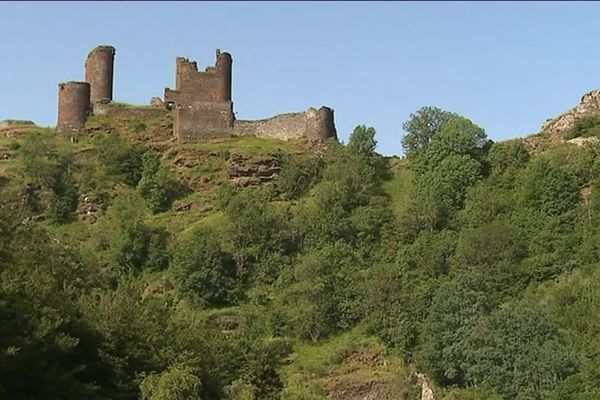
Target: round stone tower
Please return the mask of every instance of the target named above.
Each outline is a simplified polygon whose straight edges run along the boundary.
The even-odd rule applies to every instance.
[[[90,84],[86,82],[68,82],[58,84],[58,116],[57,129],[62,132],[71,132],[79,129],[83,127],[86,121],[90,108]]]
[[[216,68],[216,72],[219,76],[218,99],[215,101],[219,101],[223,102],[227,101],[231,101],[232,95],[232,58],[230,54],[226,52],[222,53],[217,48],[217,58],[215,68]]]
[[[322,107],[318,110],[310,107],[306,113],[306,127],[305,136],[311,141],[324,141],[329,138],[336,137],[336,130],[334,122],[334,110],[328,107]]]
[[[87,58],[85,66],[86,82],[90,83],[91,92],[90,99],[92,104],[100,100],[107,100],[112,101],[113,97],[113,75],[115,48],[111,46],[98,46],[90,52]]]

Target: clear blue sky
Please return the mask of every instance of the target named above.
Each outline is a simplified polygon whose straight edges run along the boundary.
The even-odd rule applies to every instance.
[[[145,105],[152,96],[162,96],[165,87],[174,87],[176,55],[193,58],[201,68],[214,63],[216,47],[233,54],[233,99],[238,118],[255,119],[325,105],[334,108],[339,137],[345,141],[358,123],[376,127],[379,151],[385,154],[401,154],[402,123],[421,106],[432,105],[464,115],[483,127],[494,141],[536,133],[544,120],[577,105],[583,93],[600,87],[600,3],[569,2],[364,2],[214,2],[58,2],[0,2],[0,119],[30,119],[41,125],[56,125],[57,82],[84,79],[84,61],[89,50],[102,43],[116,46],[115,100]]]

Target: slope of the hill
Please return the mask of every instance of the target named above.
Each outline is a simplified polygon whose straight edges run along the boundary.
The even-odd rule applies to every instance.
[[[406,143],[413,144],[406,159],[385,158],[375,152],[375,129],[358,126],[347,144],[329,142],[325,148],[312,149],[306,141],[277,141],[247,137],[179,143],[169,137],[169,115],[141,120],[95,117],[71,140],[51,130],[17,122],[0,127],[0,317],[9,323],[0,325],[0,396],[15,400],[40,398],[150,400],[234,399],[245,400],[400,399],[412,400],[529,399],[575,400],[597,397],[600,392],[597,357],[599,278],[598,185],[600,181],[600,144],[587,140],[578,145],[540,135],[544,151],[531,151],[529,139],[491,144],[483,130],[464,117],[429,107],[411,116]],[[594,137],[594,123],[574,124],[569,135]],[[434,117],[440,124],[420,123]]]

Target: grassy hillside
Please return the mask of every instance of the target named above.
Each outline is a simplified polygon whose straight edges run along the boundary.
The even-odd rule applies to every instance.
[[[179,143],[170,137],[171,115],[158,113],[148,118],[93,116],[84,130],[68,139],[47,128],[23,126],[0,130],[0,187],[3,205],[0,214],[0,315],[7,323],[0,331],[0,394],[12,399],[34,398],[153,400],[171,399],[302,400],[337,399],[420,399],[422,382],[434,389],[436,399],[593,399],[598,393],[596,345],[599,322],[595,316],[600,259],[596,188],[600,174],[600,147],[593,141],[578,144],[530,139],[491,144],[482,129],[463,117],[452,115],[421,147],[415,146],[407,158],[383,157],[375,152],[375,130],[358,126],[347,145],[331,142],[317,151],[304,140],[282,142],[246,136]]]

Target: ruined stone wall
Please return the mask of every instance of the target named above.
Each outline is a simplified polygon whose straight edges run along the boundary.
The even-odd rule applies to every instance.
[[[94,115],[102,116],[102,115],[118,117],[119,118],[142,118],[140,119],[149,118],[154,118],[163,116],[169,112],[166,108],[157,106],[136,106],[105,102],[99,102],[94,105]]]
[[[58,84],[58,116],[57,129],[65,133],[77,130],[83,127],[85,123],[90,110],[90,84],[86,82],[68,82]]]
[[[115,47],[109,46],[98,46],[90,52],[86,61],[85,68],[86,82],[90,83],[91,91],[90,97],[92,104],[104,99],[113,100],[113,84]]]
[[[295,139],[305,137],[311,141],[320,141],[336,136],[336,132],[333,117],[333,111],[325,106],[318,110],[311,108],[306,112],[282,114],[272,118],[254,121],[248,120],[236,120],[234,124],[233,134],[239,136],[255,136],[259,137],[283,140]]]
[[[278,115],[269,119],[257,120],[236,120],[234,124],[233,134],[237,136],[253,136],[283,140],[295,139],[304,137],[306,129],[306,113],[301,112],[299,113],[291,113]]]
[[[176,136],[181,139],[227,137],[231,135],[234,123],[233,106],[232,102],[193,102],[186,107],[182,107],[175,110],[174,121]]]

